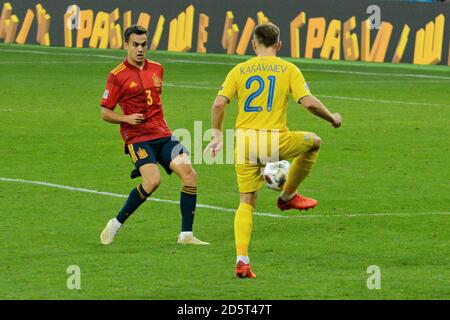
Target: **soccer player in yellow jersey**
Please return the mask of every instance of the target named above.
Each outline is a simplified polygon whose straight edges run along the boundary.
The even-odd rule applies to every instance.
[[[268,137],[276,133],[278,146],[278,160],[292,160],[291,166],[277,205],[282,210],[294,209],[305,210],[317,206],[317,200],[304,197],[297,193],[297,188],[307,175],[316,161],[321,141],[317,135],[311,132],[289,131],[286,125],[286,116],[288,99],[291,94],[295,101],[301,104],[311,113],[329,122],[336,128],[341,127],[342,119],[339,113],[332,113],[316,98],[312,95],[304,78],[298,67],[276,56],[277,52],[281,47],[279,28],[272,23],[255,26],[252,45],[257,56],[235,66],[228,74],[212,106],[212,124],[216,133],[207,148],[214,158],[222,147],[222,131],[225,107],[236,96],[238,105],[238,114],[236,124],[236,130],[257,131],[253,138],[257,140],[257,154],[264,143],[267,147],[274,143]],[[235,273],[240,278],[256,278],[250,267],[248,251],[252,228],[252,214],[256,205],[257,191],[263,184],[261,170],[265,164],[259,154],[256,155],[257,162],[250,161],[254,153],[249,146],[249,136],[241,138],[236,134],[236,149],[245,148],[245,161],[237,161],[237,153],[235,149],[235,165],[240,196],[240,204],[235,216],[234,226],[237,258]],[[266,138],[260,138],[264,132]]]

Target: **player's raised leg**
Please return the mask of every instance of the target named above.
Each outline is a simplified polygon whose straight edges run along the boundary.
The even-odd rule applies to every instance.
[[[189,161],[188,156],[184,153],[179,155],[170,162],[170,169],[176,173],[180,178],[182,186],[181,185],[180,200],[180,206],[182,221],[181,232],[178,237],[178,243],[181,244],[208,245],[210,243],[199,240],[193,235],[193,224],[195,215],[197,196],[197,184],[196,173]]]
[[[157,165],[153,163],[148,163],[139,167],[139,171],[143,179],[142,183],[131,191],[127,200],[122,208],[116,217],[108,221],[106,226],[100,236],[101,243],[105,245],[111,244],[116,234],[122,225],[137,209],[158,187],[160,183],[160,173]]]
[[[236,212],[234,222],[235,239],[236,249],[236,266],[235,271],[237,276],[241,278],[255,278],[256,276],[251,270],[248,250],[251,237],[253,224],[252,222],[253,212],[256,204],[257,192],[240,193],[240,204]]]
[[[314,140],[312,146],[305,152],[296,157],[292,162],[287,179],[277,203],[278,207],[282,210],[296,209],[301,210],[307,210],[316,206],[318,202],[315,200],[297,194],[297,190],[300,184],[302,183],[313,167],[317,159],[321,140],[317,135],[310,133],[310,134]]]

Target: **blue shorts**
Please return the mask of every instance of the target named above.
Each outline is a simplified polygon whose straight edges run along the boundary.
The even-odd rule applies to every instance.
[[[172,173],[170,166],[171,161],[179,155],[184,153],[189,154],[188,150],[181,144],[175,136],[171,136],[153,140],[125,145],[125,153],[130,155],[132,161],[136,168],[131,173],[131,178],[133,179],[141,175],[139,169],[142,165],[150,163],[159,163],[169,175]]]

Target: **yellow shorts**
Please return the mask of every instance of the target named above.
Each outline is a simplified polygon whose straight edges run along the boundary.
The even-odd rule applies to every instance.
[[[295,131],[287,131],[272,133],[260,130],[253,130],[252,134],[247,135],[243,137],[236,136],[235,155],[235,167],[239,192],[244,193],[257,191],[264,183],[262,175],[262,171],[266,163],[270,161],[289,160],[294,158],[310,150],[314,143],[314,134],[311,132]]]

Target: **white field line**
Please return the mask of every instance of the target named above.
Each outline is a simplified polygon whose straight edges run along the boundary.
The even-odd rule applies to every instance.
[[[366,98],[354,97],[341,96],[323,95],[317,95],[317,97],[321,97],[334,99],[345,100],[355,101],[370,102],[382,103],[391,104],[415,105],[427,106],[444,107],[450,107],[450,105],[446,105],[430,103],[422,102],[411,102],[395,100],[375,99]]]
[[[405,79],[399,80],[401,79],[395,80],[356,80],[358,81],[352,80],[326,80],[312,81],[308,81],[308,84],[327,84],[348,83],[354,84],[367,83],[374,83],[374,84],[378,83],[382,84],[387,83],[435,83],[441,83],[444,81],[450,81],[450,78],[446,79],[434,80],[403,80]]]
[[[317,95],[318,97],[322,97],[343,100],[358,101],[367,102],[386,103],[410,105],[434,106],[439,107],[448,107],[448,105],[436,104],[432,103],[420,102],[410,102],[394,100],[375,99],[354,97],[339,96],[323,95]],[[0,64],[84,64],[101,63],[105,63],[100,61],[91,62],[87,63],[83,61],[68,61],[64,62],[60,61],[51,61],[31,62],[27,62],[24,61],[20,62],[0,62]],[[177,84],[165,83],[164,86],[190,89],[211,90],[219,90],[219,87],[205,86],[198,86]],[[441,82],[442,80],[429,81],[415,80],[409,80],[405,81],[399,80],[389,80],[385,81],[381,80],[379,81],[375,80],[373,81],[357,81],[357,83],[380,83],[393,82],[398,83],[411,82],[428,83]],[[317,81],[313,84],[319,84],[326,82]],[[0,112],[9,111],[14,111],[12,110],[0,110]],[[327,83],[333,83],[331,80]],[[346,81],[338,81],[341,83]]]
[[[412,102],[395,100],[375,99],[355,97],[340,96],[326,95],[316,95],[317,97],[321,97],[342,100],[356,101],[367,102],[381,103],[392,104],[415,105],[425,106],[442,107],[450,107],[450,105],[436,104],[432,103],[420,102]],[[218,87],[207,86],[203,86],[185,85],[179,84],[165,83],[164,86],[169,87],[183,88],[190,89],[213,90],[219,91]]]
[[[211,90],[215,90],[219,91],[220,87],[220,85],[216,86],[218,87],[208,86],[201,86],[189,85],[179,84],[167,83],[163,83],[163,86],[166,87],[170,87],[183,88],[192,89]]]
[[[327,72],[365,75],[410,77],[436,79],[450,80],[450,77],[448,77],[429,75],[408,74],[400,73],[380,73],[370,72],[348,71],[329,69],[306,68],[302,68],[302,70],[321,72]],[[319,97],[332,98],[342,100],[383,103],[387,103],[409,105],[434,106],[437,107],[448,107],[448,105],[437,104],[421,102],[413,102],[392,100],[376,99],[353,97],[340,96],[318,95]],[[31,53],[46,55],[85,56],[89,57],[108,58],[118,60],[124,59],[122,57],[106,55],[94,54],[71,53],[24,50],[10,50],[0,49],[0,52],[8,52]],[[193,60],[171,59],[164,59],[165,61],[182,63],[201,64],[211,64],[215,65],[219,64],[226,65],[235,65],[234,63]],[[187,85],[183,85],[171,84],[169,83],[164,86],[192,89],[217,90],[217,87],[210,87]]]
[[[450,76],[441,76],[421,74],[396,73],[386,73],[372,72],[352,71],[331,69],[313,68],[303,68],[302,66],[301,70],[304,71],[331,73],[354,74],[359,75],[388,76],[409,77],[420,78],[424,78],[439,79],[450,80]],[[194,60],[170,59],[164,61],[175,63],[201,64],[222,65],[228,65],[233,66],[238,63],[222,62]]]
[[[3,64],[19,65],[24,64],[30,64],[34,65],[39,64],[55,64],[59,65],[70,64],[82,64],[86,65],[93,64],[105,64],[105,61],[90,61],[88,62],[84,60],[75,60],[73,61],[10,61],[0,61],[0,65]],[[355,84],[364,83],[378,83],[382,84],[387,83],[442,83],[442,81],[450,81],[450,77],[438,80],[357,80],[359,81],[351,80],[339,80],[338,83],[351,83]],[[319,81],[308,81],[309,84],[335,84],[338,82],[335,80],[323,80]],[[179,85],[179,87],[191,88],[202,89],[216,89],[211,87],[205,87],[187,86]],[[216,64],[223,64],[220,62],[216,63],[214,62],[210,62]],[[169,60],[172,62],[177,60]],[[14,51],[12,50],[6,50],[9,51]],[[204,63],[209,63],[208,61]],[[202,63],[201,61],[198,63]]]
[[[301,70],[306,71],[347,74],[360,75],[386,76],[409,77],[420,78],[441,79],[445,79],[450,80],[450,76],[442,76],[422,74],[394,73],[365,72],[361,71],[351,71],[331,69],[313,68],[301,68]],[[122,60],[125,58],[123,57],[99,54],[79,53],[56,52],[42,51],[32,50],[4,49],[0,49],[0,52],[6,52],[25,53],[45,55],[75,56],[104,58],[118,60]],[[167,58],[163,58],[164,61],[171,63],[205,64],[214,65],[228,65],[233,66],[238,63],[196,60],[176,59]]]
[[[420,75],[418,74],[396,73],[386,73],[370,72],[354,71],[350,71],[330,69],[307,68],[301,68],[302,71],[324,72],[327,73],[336,73],[351,74],[360,75],[383,76],[390,76],[403,77],[424,78],[437,79],[450,80],[450,76],[444,76],[428,75],[424,74]],[[356,83],[359,80],[355,80]]]
[[[26,50],[4,49],[0,49],[0,52],[5,52],[22,53],[26,53],[42,55],[48,55],[67,56],[71,56],[90,57],[105,58],[107,59],[122,60],[125,58],[123,57],[108,55],[97,54],[81,53],[72,53],[58,52],[40,51]]]
[[[339,217],[339,218],[346,217],[371,217],[394,216],[403,216],[426,215],[450,215],[450,212],[430,212],[408,213],[383,213],[361,214],[363,213],[355,214],[331,215],[317,215],[313,214],[301,215],[297,214],[291,215],[281,215],[272,213],[260,212],[254,212],[254,215],[261,216],[266,216],[276,218],[316,218]],[[60,189],[79,192],[101,195],[120,198],[127,198],[128,195],[119,194],[94,190],[90,189],[74,187],[51,183],[39,181],[26,180],[0,177],[0,181],[37,185]],[[197,204],[197,207],[219,211],[228,212],[235,212],[236,209],[227,208],[203,204]],[[147,200],[168,203],[179,205],[179,201],[155,198],[150,198]]]
[[[81,64],[85,65],[96,64],[103,64],[104,66],[105,62],[103,61],[89,61],[79,60],[77,61],[33,61],[35,62],[27,61],[0,61],[0,64],[22,65],[24,64],[28,65],[29,64],[33,65],[42,64],[63,64],[61,65],[68,64]]]

